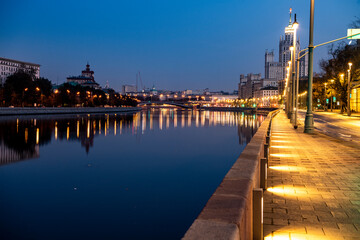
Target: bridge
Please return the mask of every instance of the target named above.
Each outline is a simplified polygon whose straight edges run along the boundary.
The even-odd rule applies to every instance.
[[[180,103],[168,101],[149,101],[145,102],[142,102],[137,105],[139,107],[159,107],[177,107],[181,108],[188,109],[196,108],[196,105],[187,105],[183,103]]]
[[[145,101],[147,102],[142,102],[138,104],[138,107],[152,107],[150,108],[176,107],[186,109],[196,109],[214,111],[221,111],[242,112],[254,112],[262,114],[262,113],[266,113],[266,114],[278,108],[273,108],[269,107],[265,108],[242,107],[229,107],[207,106],[202,106],[201,102],[193,104],[194,105],[188,105],[184,103],[169,101]]]

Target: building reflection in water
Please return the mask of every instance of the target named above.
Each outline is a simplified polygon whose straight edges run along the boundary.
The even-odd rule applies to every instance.
[[[6,164],[26,159],[39,158],[39,146],[49,144],[52,140],[57,141],[79,141],[87,154],[94,143],[94,137],[101,135],[107,136],[110,134],[117,136],[124,134],[138,135],[146,134],[148,131],[161,130],[173,128],[207,127],[226,126],[237,127],[239,142],[242,145],[248,143],[265,117],[261,115],[247,114],[239,112],[221,112],[190,110],[185,110],[173,108],[162,108],[156,109],[150,108],[137,113],[129,114],[80,115],[73,117],[67,117],[65,116],[49,118],[44,117],[7,120],[0,120],[0,166]]]

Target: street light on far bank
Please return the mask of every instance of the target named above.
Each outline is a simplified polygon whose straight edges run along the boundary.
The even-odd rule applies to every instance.
[[[324,83],[325,89],[325,109],[323,110],[327,111],[327,90],[326,92],[327,83]]]
[[[350,85],[351,79],[350,81],[351,77],[351,71],[352,63],[350,62],[347,64],[349,65],[349,69],[347,70],[348,72],[348,78],[347,93],[347,115],[349,116],[351,115],[350,102],[350,89],[351,91]]]
[[[344,81],[344,74],[342,73],[340,74],[339,75],[340,79],[340,83],[343,83]]]

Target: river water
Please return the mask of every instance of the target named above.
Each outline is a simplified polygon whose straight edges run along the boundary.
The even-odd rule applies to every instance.
[[[180,239],[195,219],[253,135],[265,117],[252,114],[159,108],[160,109],[146,109],[141,112],[126,114],[76,115],[0,118],[0,239]]]

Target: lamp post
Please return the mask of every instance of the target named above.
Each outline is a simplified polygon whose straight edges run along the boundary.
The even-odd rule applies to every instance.
[[[297,87],[296,80],[296,67],[295,60],[297,49],[297,30],[299,25],[296,18],[296,14],[295,14],[294,18],[294,22],[292,25],[293,30],[294,28],[293,46],[292,63],[292,105],[291,118],[291,122],[295,124],[296,119],[295,118],[295,112],[297,107],[296,104],[297,95],[296,92]]]
[[[289,119],[290,117],[290,113],[291,109],[290,104],[290,87],[290,73],[291,61],[288,62],[288,67],[285,69],[287,70],[285,82],[285,88],[286,104],[286,113]]]
[[[327,83],[324,83],[325,87],[325,109],[323,110],[327,111],[327,100],[326,102],[327,98],[327,94],[326,89]]]
[[[37,87],[34,89],[38,92],[40,92],[40,103],[42,106],[42,92],[40,88],[38,87]]]
[[[340,82],[343,86],[344,84],[344,76],[346,76],[342,73],[340,75],[339,73],[340,80]],[[341,104],[341,107],[340,112],[343,113],[344,104]]]
[[[289,79],[289,112],[288,119],[289,117],[291,124],[293,121],[293,110],[294,104],[293,105],[294,92],[293,94],[294,86],[294,79],[293,72],[294,66],[293,62],[294,54],[294,47],[292,46],[288,49],[290,49],[290,62]]]
[[[304,132],[307,133],[313,133],[314,129],[314,122],[312,110],[312,96],[313,72],[313,47],[314,49],[313,42],[313,38],[314,18],[314,0],[310,0],[310,18],[309,39],[309,44],[308,49],[309,53],[308,62],[308,93],[307,106],[307,110],[305,119],[305,123]]]
[[[333,101],[332,90],[330,96],[331,94],[330,98],[331,96],[331,113],[333,110],[333,105],[332,107],[333,103]],[[332,80],[330,80],[333,85],[334,81],[333,78]]]
[[[347,93],[347,115],[349,116],[351,115],[350,102],[350,89],[351,91],[350,86],[351,70],[352,63],[350,62],[347,64],[349,65],[348,74],[348,78]]]
[[[297,53],[297,57],[296,62],[297,60],[296,75],[296,87],[295,104],[295,111],[294,124],[294,128],[296,129],[298,128],[297,121],[298,106],[299,84],[299,72],[300,66],[299,68],[300,59],[306,55],[308,53],[306,52],[300,56],[301,53],[307,50],[308,49],[303,49],[305,50],[302,50]]]

